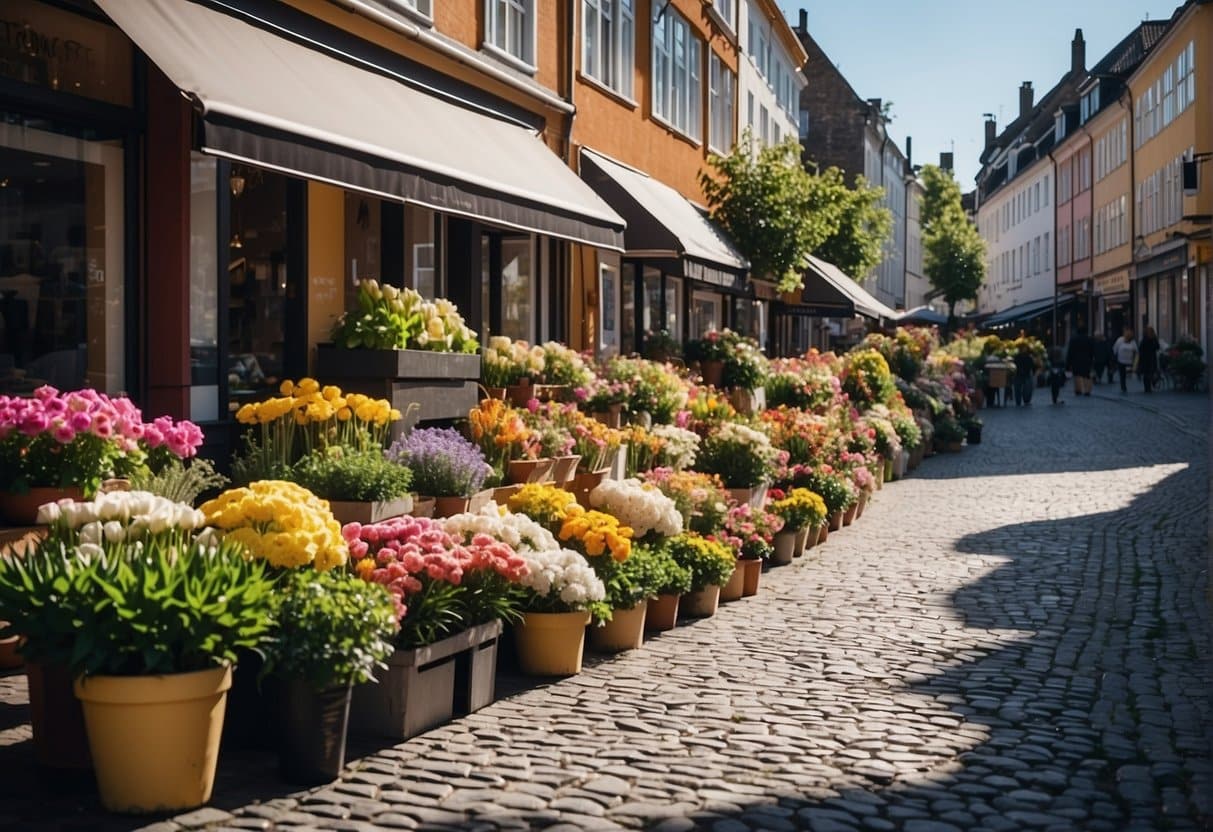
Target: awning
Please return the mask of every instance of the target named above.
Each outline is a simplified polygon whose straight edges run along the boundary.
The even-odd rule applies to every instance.
[[[581,152],[581,175],[593,190],[627,221],[627,229],[624,234],[625,256],[675,260],[681,262],[685,276],[737,290],[745,289],[744,276],[750,266],[724,234],[701,210],[674,189],[641,172],[583,148]]]
[[[1028,321],[1045,314],[1051,313],[1054,307],[1054,296],[1030,301],[993,314],[982,323],[982,328],[994,328]],[[1075,300],[1075,296],[1071,294],[1057,295],[1056,304],[1059,309]]]
[[[811,255],[806,260],[804,278],[804,288],[801,294],[801,300],[804,305],[827,312],[836,308],[837,313],[830,313],[829,317],[851,317],[857,314],[876,320],[895,320],[899,314],[870,294],[833,264]]]
[[[354,64],[235,17],[187,0],[97,0],[99,6],[199,108],[203,119],[204,152],[496,224],[606,248],[623,249],[623,221],[530,130],[457,105],[414,88],[378,68]]]
[[[907,324],[945,325],[948,319],[947,315],[937,311],[928,306],[921,306],[899,313],[897,317],[897,322]]]

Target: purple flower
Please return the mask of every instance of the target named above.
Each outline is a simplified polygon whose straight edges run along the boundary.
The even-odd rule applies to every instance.
[[[452,428],[426,428],[414,430],[397,440],[387,451],[387,458],[411,469],[413,488],[417,493],[427,496],[470,496],[481,488],[485,479],[492,470],[477,447]]]

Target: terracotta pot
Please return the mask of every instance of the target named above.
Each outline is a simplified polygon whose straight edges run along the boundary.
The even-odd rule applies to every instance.
[[[434,497],[434,508],[432,516],[435,518],[444,518],[467,512],[471,501],[471,497],[445,496]]]
[[[830,529],[830,525],[828,522],[820,525],[818,528],[819,535],[817,541],[817,545],[824,544],[828,539],[828,534]]]
[[[589,611],[563,613],[541,613],[527,612],[515,627],[515,635],[519,661],[523,672],[531,675],[546,676],[568,676],[581,672],[585,635],[585,629],[590,619]]]
[[[622,426],[622,422],[623,404],[611,404],[605,412],[599,411],[591,414],[592,418],[611,428],[617,429]]]
[[[816,546],[820,540],[821,534],[822,526],[810,526],[806,531],[805,549],[806,551]]]
[[[792,563],[796,547],[797,537],[797,531],[780,531],[773,536],[774,552],[770,559],[771,566],[780,566]]]
[[[92,766],[82,707],[73,690],[73,678],[65,666],[26,662],[25,669],[27,678],[35,761],[48,768],[85,770]]]
[[[0,491],[0,519],[13,526],[31,526],[36,524],[38,509],[43,504],[67,498],[78,500],[83,500],[83,491],[78,487],[65,488],[35,487],[24,493]]]
[[[506,400],[507,388],[503,387],[482,387],[482,391],[487,399]]]
[[[850,526],[854,521],[858,507],[858,503],[854,504],[843,512],[842,521],[843,526]]]
[[[413,508],[411,497],[404,497],[387,501],[329,501],[330,509],[338,523],[344,525],[355,522],[366,525],[409,514]]]
[[[206,804],[212,792],[228,689],[232,678],[230,665],[194,672],[149,676],[83,676],[74,682],[75,695],[81,700],[102,804],[111,811],[139,813],[182,810]]]
[[[763,563],[761,559],[748,559],[739,561],[739,565],[740,569],[743,573],[743,585],[742,596],[747,597],[752,596],[757,594],[763,567]]]
[[[734,488],[728,489],[729,496],[736,502],[743,505],[748,505],[752,508],[756,509],[760,509],[764,506],[769,486],[765,484],[751,488]]]
[[[491,494],[491,500],[499,505],[506,505],[511,497],[524,487],[521,483],[516,485],[504,486],[492,489]]]
[[[508,464],[507,478],[510,483],[517,484],[536,483],[548,481],[553,470],[554,462],[551,458],[510,460]]]
[[[580,504],[584,507],[589,507],[588,500],[589,493],[605,479],[609,471],[605,469],[597,471],[578,473],[564,488],[574,494]]]
[[[869,501],[868,492],[864,491],[861,491],[856,506],[856,510],[855,519],[859,519],[863,514]]]
[[[722,387],[724,363],[718,360],[709,360],[700,363],[700,373],[703,379],[705,385],[710,385],[717,388]]]
[[[435,508],[435,498],[431,497],[426,497],[414,496],[412,508],[409,514],[414,517],[433,517]]]
[[[506,391],[506,395],[511,404],[517,407],[526,407],[530,399],[534,398],[534,387],[530,379],[523,379],[518,384],[508,387]]]
[[[589,630],[591,647],[600,652],[615,653],[642,647],[648,601],[642,601],[630,609],[613,609],[611,620],[602,626],[591,626]]]
[[[676,625],[681,595],[665,594],[653,598],[648,601],[645,623],[646,630],[663,631],[673,629]]]
[[[558,486],[562,486],[568,483],[576,474],[576,470],[581,458],[580,455],[567,455],[553,459],[552,479]]]
[[[14,636],[0,640],[0,670],[14,669],[22,666],[23,660],[19,652],[19,648],[21,640],[21,636]],[[0,622],[0,626],[6,625],[8,622]]]
[[[843,511],[837,511],[829,515],[828,526],[829,531],[837,531],[841,529],[843,524]]]
[[[802,557],[807,547],[807,541],[810,531],[809,527],[804,527],[796,531],[794,554],[795,557]]]
[[[715,614],[720,600],[721,589],[720,585],[709,585],[702,590],[690,592],[682,596],[680,603],[680,611],[685,617],[694,618],[710,617]]]
[[[732,602],[738,600],[742,597],[744,586],[744,572],[740,565],[742,562],[738,561],[729,579],[720,587],[719,600],[723,603]]]

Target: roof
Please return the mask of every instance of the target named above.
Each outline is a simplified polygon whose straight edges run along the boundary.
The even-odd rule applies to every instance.
[[[1171,24],[1171,20],[1144,21],[1135,28],[1098,63],[1090,71],[1090,76],[1124,76],[1132,72],[1165,33]]]
[[[806,268],[808,273],[815,275],[842,297],[858,314],[874,319],[896,320],[900,314],[877,299],[835,265],[810,254],[806,259]],[[816,303],[810,288],[807,283],[803,296],[805,302],[811,304]]]

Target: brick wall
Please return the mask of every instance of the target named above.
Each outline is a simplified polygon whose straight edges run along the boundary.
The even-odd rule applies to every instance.
[[[836,166],[843,170],[848,183],[864,172],[864,131],[868,105],[861,99],[810,35],[802,30],[797,33],[809,57],[803,70],[809,84],[800,93],[800,109],[809,113],[809,134],[803,140],[805,160],[814,162],[821,168]]]

